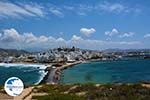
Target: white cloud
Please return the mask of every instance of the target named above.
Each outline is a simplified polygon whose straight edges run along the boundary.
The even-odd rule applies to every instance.
[[[40,17],[44,16],[44,12],[42,10],[43,7],[39,5],[35,4],[37,5],[24,5],[25,9],[29,12],[38,16],[42,16]]]
[[[49,12],[59,17],[64,17],[66,12],[68,13],[68,12],[76,14],[82,16],[88,15],[89,13],[93,13],[98,14],[102,12],[107,12],[124,13],[136,13],[136,14],[141,12],[142,10],[136,6],[135,7],[133,6],[125,5],[121,3],[114,3],[108,2],[93,4],[95,5],[89,4],[76,4],[60,6],[54,5],[50,3],[46,4],[39,4],[32,2],[28,3],[20,2],[11,3],[13,2],[6,1],[2,0],[4,1],[0,1],[0,18],[5,18],[9,17],[16,18],[20,18],[28,16],[33,17],[42,17],[48,14],[49,14]]]
[[[137,45],[142,43],[138,41],[133,41],[129,42],[123,41],[124,42],[120,42],[120,44],[127,45],[136,45],[137,43]]]
[[[125,10],[127,8],[121,4],[117,3],[112,3],[106,2],[101,4],[96,8],[99,8],[101,10],[111,12],[121,12]]]
[[[24,15],[31,16],[35,16],[31,13],[30,13],[24,9],[23,9],[20,7],[14,4],[6,2],[0,2],[0,15],[5,16],[19,16],[19,14]]]
[[[23,38],[24,42],[29,43],[31,43],[37,41],[37,37],[32,34],[34,33],[24,33],[23,36],[24,40]]]
[[[145,33],[144,38],[150,38],[150,34],[146,34]]]
[[[73,35],[71,39],[72,41],[76,41],[83,40],[80,36]]]
[[[64,15],[60,10],[60,8],[50,8],[49,11],[53,14],[59,17],[64,17]]]
[[[2,34],[0,38],[0,47],[2,48],[23,49],[34,49],[36,48],[37,50],[46,49],[57,47],[64,46],[75,46],[80,48],[89,49],[99,49],[116,48],[130,48],[128,47],[134,48],[138,46],[136,45],[141,45],[141,42],[139,41],[115,41],[115,42],[110,40],[110,41],[97,40],[91,39],[84,39],[80,36],[74,35],[68,40],[65,40],[65,39],[61,37],[59,38],[55,38],[51,36],[48,37],[43,35],[39,36],[36,36],[32,33],[20,33],[16,30],[13,28],[9,29],[6,29],[2,31]]]
[[[4,2],[0,1],[0,17],[5,17],[3,18],[7,17],[20,18],[24,16],[32,16],[33,17],[38,16],[42,17],[40,16],[44,16],[44,14],[41,8],[42,8],[42,7],[36,4],[37,5],[31,5],[27,4],[23,5],[25,4],[18,5],[14,3],[8,2]]]
[[[115,28],[113,28],[112,31],[107,31],[106,30],[105,35],[109,36],[113,36],[116,35],[121,38],[130,37],[131,37],[136,33],[132,32],[128,32],[124,33],[125,32],[120,32]]]
[[[40,42],[44,42],[48,41],[48,37],[42,35],[42,36],[39,37]]]
[[[64,42],[65,40],[64,39],[60,37],[61,38],[56,39],[56,41],[60,42]]]
[[[50,36],[47,38],[51,41],[55,41],[56,39],[54,37]]]
[[[21,39],[21,35],[13,28],[9,29],[7,29],[3,30],[4,34],[2,34],[1,39],[3,41],[12,42],[16,41],[20,41]]]
[[[136,33],[130,32],[129,33],[125,33],[119,36],[121,38],[127,37],[131,37]]]
[[[118,30],[114,28],[113,27],[112,31],[107,31],[106,30],[105,35],[112,36],[118,34],[119,34]]]
[[[89,36],[93,33],[97,31],[93,28],[88,28],[90,29],[86,28],[81,28],[80,31],[80,33],[84,34],[85,36]]]
[[[129,13],[136,14],[141,13],[142,10],[138,7],[136,6],[130,6],[126,4],[120,3],[116,3],[118,2],[114,3],[105,1],[106,2],[101,2],[93,5],[89,4],[85,4],[71,5],[65,5],[63,8],[63,10],[69,11],[77,14],[82,16],[84,15],[88,15],[89,13],[93,13],[97,14],[101,13],[102,14],[103,12],[106,13],[104,12],[109,13],[117,13],[115,14],[122,13],[122,14]]]

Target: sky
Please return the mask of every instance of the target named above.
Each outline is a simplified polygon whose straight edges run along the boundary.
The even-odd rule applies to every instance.
[[[116,48],[121,49],[141,49],[150,48],[150,17],[149,19],[150,13],[150,1],[148,0],[131,0],[0,0],[0,48],[11,49],[20,49],[36,51],[59,47],[69,47],[73,46],[84,49],[100,50],[107,49],[112,49]]]

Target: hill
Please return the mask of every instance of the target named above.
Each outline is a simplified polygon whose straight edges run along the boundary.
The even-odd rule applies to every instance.
[[[30,53],[24,50],[20,50],[12,49],[4,49],[0,48],[0,55],[1,57],[6,56],[4,57],[9,56],[19,56],[25,54],[30,54]]]

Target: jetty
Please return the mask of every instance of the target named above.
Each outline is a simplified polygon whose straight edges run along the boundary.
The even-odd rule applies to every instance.
[[[58,84],[59,81],[61,76],[62,71],[67,68],[74,66],[74,65],[82,63],[81,61],[76,61],[78,62],[68,63],[63,64],[61,65],[60,63],[60,66],[54,66],[54,65],[47,67],[45,71],[47,71],[48,72],[40,83],[40,84],[44,83],[49,84]]]

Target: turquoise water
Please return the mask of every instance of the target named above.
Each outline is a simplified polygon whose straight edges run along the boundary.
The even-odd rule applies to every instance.
[[[0,85],[4,85],[5,81],[9,78],[12,77],[17,77],[21,79],[25,85],[32,85],[37,83],[43,78],[45,73],[44,71],[45,67],[40,65],[30,65],[14,64],[2,64],[1,62],[0,67]]]
[[[129,60],[113,61],[106,61],[96,62],[84,63],[77,65],[74,66],[63,71],[62,77],[61,78],[60,83],[84,83],[88,82],[99,83],[135,83],[143,81],[150,81],[150,60],[132,59],[127,59]]]

